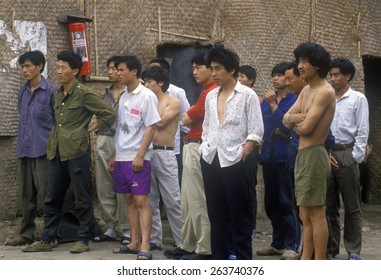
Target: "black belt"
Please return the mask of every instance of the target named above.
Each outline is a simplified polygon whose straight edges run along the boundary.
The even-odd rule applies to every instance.
[[[351,144],[336,144],[330,149],[333,151],[340,151],[353,148],[354,147],[354,143],[349,143]]]
[[[196,143],[201,144],[202,142],[202,140],[198,140],[191,139],[187,140],[184,140],[185,145],[186,144],[191,143]]]
[[[164,146],[157,145],[153,144],[153,149],[156,150],[174,150],[174,147]]]

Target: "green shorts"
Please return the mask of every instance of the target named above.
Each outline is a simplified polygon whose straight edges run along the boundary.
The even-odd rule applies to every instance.
[[[327,188],[330,180],[331,168],[328,154],[323,145],[309,147],[299,150],[296,159],[294,175],[295,175],[295,194],[298,207],[299,206],[320,206],[325,205]]]

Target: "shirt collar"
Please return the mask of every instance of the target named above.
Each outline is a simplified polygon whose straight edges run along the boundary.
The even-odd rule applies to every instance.
[[[143,88],[143,86],[140,82],[139,84],[132,92],[128,92],[126,88],[127,93],[136,95],[140,93],[140,92]]]

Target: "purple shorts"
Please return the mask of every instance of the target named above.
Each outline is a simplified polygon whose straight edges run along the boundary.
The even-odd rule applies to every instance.
[[[114,182],[114,187],[115,193],[120,194],[124,194],[131,193],[135,196],[142,195],[148,195],[150,191],[151,181],[151,166],[150,161],[144,159],[144,164],[141,172],[132,172],[132,161],[116,161],[114,165],[114,170],[112,174]]]

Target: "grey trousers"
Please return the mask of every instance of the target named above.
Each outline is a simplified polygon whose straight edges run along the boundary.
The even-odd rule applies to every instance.
[[[18,160],[17,179],[21,201],[21,212],[22,216],[19,233],[23,237],[31,241],[36,240],[34,235],[36,230],[35,219],[39,203],[42,206],[47,193],[48,187],[49,161],[45,156],[37,158],[23,158]]]
[[[168,220],[176,246],[181,245],[181,232],[182,224],[180,204],[180,190],[178,178],[178,169],[176,157],[174,151],[166,150],[154,150],[151,159],[151,187],[149,197],[152,214],[152,219],[151,242],[157,244],[163,244],[163,239],[162,226],[159,206],[160,198],[163,200]]]
[[[339,254],[341,233],[340,228],[340,194],[342,199],[344,207],[344,245],[348,253],[353,253],[360,254],[362,243],[362,220],[361,195],[359,177],[359,169],[358,164],[352,159],[352,149],[348,149],[341,151],[332,151],[332,154],[339,163],[339,169],[332,169],[330,183],[327,190],[327,197],[326,202],[329,219],[332,227],[332,251],[333,255]]]
[[[127,218],[127,206],[124,197],[124,195],[115,193],[113,179],[109,170],[108,169],[108,162],[111,158],[113,153],[115,144],[113,136],[101,135],[97,136],[96,151],[95,173],[96,181],[96,186],[97,194],[100,206],[102,220],[101,220],[100,224],[108,228],[115,229],[118,225],[121,230],[129,229],[129,226]]]

